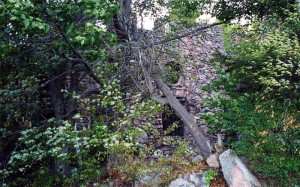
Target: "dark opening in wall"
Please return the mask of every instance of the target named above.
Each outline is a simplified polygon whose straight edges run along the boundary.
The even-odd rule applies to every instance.
[[[184,125],[182,121],[181,120],[171,108],[172,107],[168,106],[167,105],[166,110],[162,115],[162,119],[163,129],[164,132],[169,130],[175,122],[177,125],[177,127],[169,133],[166,135],[173,136],[184,136]],[[186,98],[182,97],[181,97],[176,98],[180,101],[180,103],[184,105],[186,101]]]

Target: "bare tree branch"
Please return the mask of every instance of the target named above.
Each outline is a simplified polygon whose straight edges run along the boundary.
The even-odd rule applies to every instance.
[[[77,58],[73,58],[67,57],[65,54],[64,56],[65,58],[69,60],[74,62],[78,62],[82,64],[83,64],[87,71],[89,76],[91,76],[93,78],[95,82],[102,86],[103,85],[101,79],[97,76],[96,75],[91,66],[89,63],[81,59]]]
[[[28,93],[33,92],[45,87],[51,83],[52,82],[67,74],[71,72],[71,70],[67,70],[69,71],[66,71],[56,76],[55,76],[44,83],[38,86],[35,86],[31,88],[27,89],[26,90],[21,92],[21,93],[14,94],[10,94],[7,96],[5,97],[13,97]],[[11,91],[15,91],[19,89],[14,89],[16,90],[8,90]],[[0,90],[0,97],[2,93],[1,92]]]
[[[203,26],[190,31],[183,34],[179,35],[169,38],[159,41],[153,43],[147,46],[144,47],[151,47],[165,43],[175,40],[191,35],[197,32],[203,31],[209,28],[219,25],[223,24],[225,22],[218,22],[220,23],[216,23],[208,25]]]

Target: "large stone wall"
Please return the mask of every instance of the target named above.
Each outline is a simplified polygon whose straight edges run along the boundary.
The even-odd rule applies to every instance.
[[[172,89],[177,97],[186,97],[187,101],[186,106],[189,112],[194,115],[195,120],[206,134],[212,145],[217,138],[212,135],[207,133],[207,127],[204,121],[200,119],[201,114],[209,112],[214,112],[214,110],[202,106],[203,100],[209,95],[214,93],[207,93],[202,90],[203,86],[210,84],[217,74],[210,61],[214,53],[218,51],[223,52],[224,50],[224,46],[222,32],[223,31],[221,26],[216,26],[196,35],[187,37],[182,39],[179,43],[179,50],[185,57],[185,61],[188,63],[185,63],[182,78],[176,85],[172,86]],[[188,136],[192,144],[194,144],[191,135],[186,131],[185,135]]]
[[[180,54],[174,56],[170,58],[163,56],[161,60],[168,64],[170,61],[179,60],[183,68],[180,72],[181,76],[177,84],[169,84],[174,93],[175,96],[179,98],[185,98],[186,100],[184,104],[187,110],[193,115],[196,122],[205,133],[213,149],[216,141],[216,136],[212,134],[207,133],[208,128],[204,121],[200,118],[202,114],[216,111],[202,106],[203,100],[208,96],[215,93],[208,93],[202,90],[203,86],[210,84],[217,74],[210,61],[216,51],[224,52],[224,48],[222,32],[223,31],[221,26],[216,26],[199,33],[195,33],[194,35],[183,38],[178,42],[169,46],[169,50],[173,51]],[[156,142],[157,148],[161,150],[163,154],[167,156],[173,153],[174,147],[172,147]],[[153,125],[163,134],[163,122],[162,115],[157,115]],[[196,148],[193,138],[188,132],[187,129],[184,129],[184,137],[177,137],[188,139],[190,145]],[[179,55],[181,59],[177,59]],[[139,122],[134,123],[138,124]]]

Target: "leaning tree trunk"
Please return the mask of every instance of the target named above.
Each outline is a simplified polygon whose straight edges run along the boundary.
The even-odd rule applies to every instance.
[[[195,141],[197,146],[200,150],[202,154],[202,155],[205,159],[209,157],[211,154],[211,150],[207,140],[205,136],[196,123],[193,117],[178,100],[173,94],[172,90],[168,87],[157,73],[153,73],[152,76],[158,87],[166,97],[168,103],[177,114],[184,123],[193,137]]]
[[[158,74],[153,74],[155,64],[149,58],[150,62],[146,62],[149,60],[144,59],[141,51],[137,51],[133,49],[129,51],[134,51],[139,53],[139,55],[131,55],[134,56],[139,56],[137,60],[140,64],[148,89],[150,93],[151,98],[155,100],[160,103],[169,104],[173,110],[177,113],[178,117],[182,120],[189,131],[193,137],[204,158],[208,158],[211,154],[211,150],[207,140],[203,133],[194,120],[193,116],[184,108],[174,95],[170,88],[166,85]],[[117,31],[116,33],[119,39],[119,43],[124,43],[124,36],[131,37],[134,32],[135,28],[130,26],[137,24],[135,23],[130,23],[130,16],[131,10],[129,5],[131,4],[131,0],[124,0],[126,1],[119,0],[121,10],[118,16],[114,21],[115,30]],[[147,47],[151,48],[157,45],[187,36],[196,32],[204,30],[218,24],[214,24],[202,27],[201,27],[182,35],[164,40],[151,44]],[[154,90],[151,79],[155,81],[158,87],[166,97],[166,99],[161,97],[154,94]],[[145,90],[141,89],[142,93]],[[143,46],[141,50],[145,49]]]
[[[140,60],[140,66],[144,75],[145,81],[149,91],[151,98],[162,104],[169,104],[173,110],[177,113],[178,117],[183,121],[185,126],[187,127],[189,132],[193,137],[195,141],[197,146],[200,150],[204,159],[208,158],[211,154],[211,149],[207,140],[204,134],[195,122],[193,117],[178,100],[174,95],[173,92],[166,83],[165,83],[157,72],[155,72],[155,65],[153,61],[148,61],[142,58],[142,54],[139,52]],[[157,86],[166,98],[163,98],[155,94],[156,92],[153,87],[151,78],[153,79]]]

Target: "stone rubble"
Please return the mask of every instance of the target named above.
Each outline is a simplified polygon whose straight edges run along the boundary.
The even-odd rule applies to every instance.
[[[205,160],[204,159],[202,155],[196,155],[192,160],[193,162],[197,162]]]

